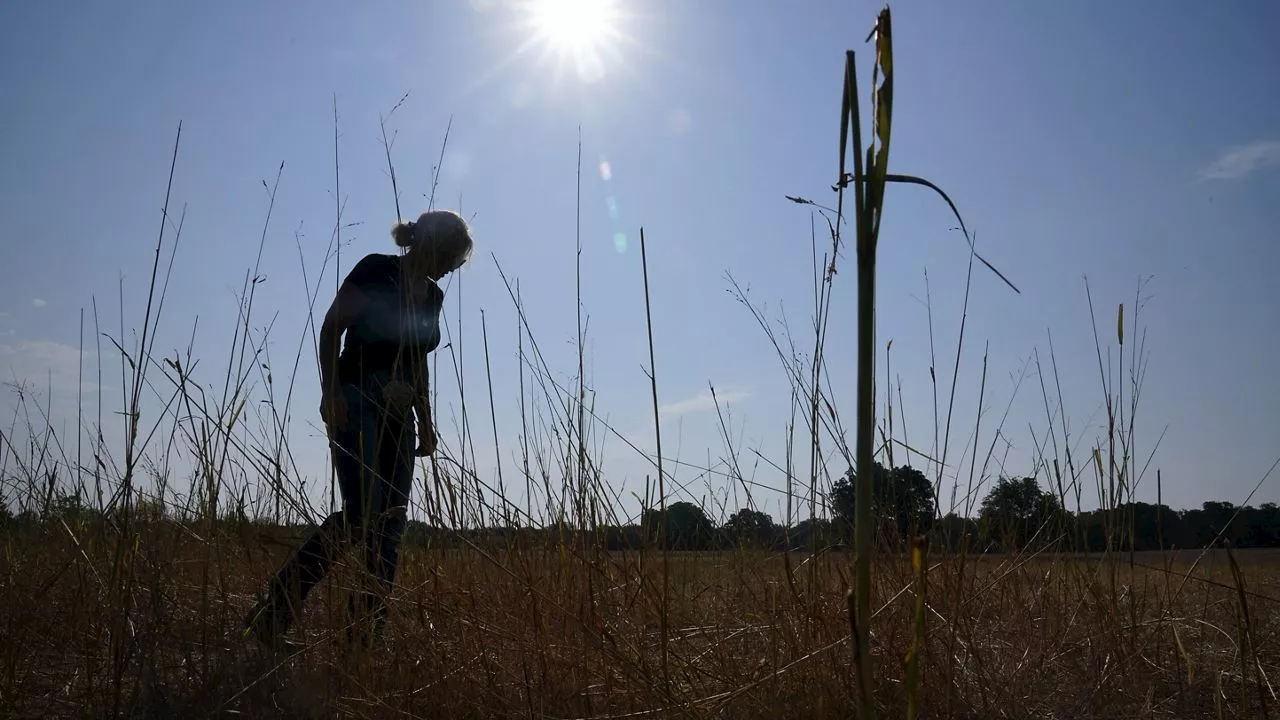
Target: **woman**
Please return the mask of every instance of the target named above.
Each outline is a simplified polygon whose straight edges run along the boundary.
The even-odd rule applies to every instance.
[[[367,630],[361,637],[369,642],[380,632],[387,612],[383,596],[392,587],[397,561],[397,547],[406,524],[414,458],[433,454],[437,443],[429,406],[426,357],[440,342],[439,318],[444,295],[436,281],[465,264],[474,245],[467,223],[453,211],[428,211],[412,222],[396,224],[392,232],[395,243],[408,251],[399,255],[371,254],[361,259],[346,277],[324,319],[319,336],[319,364],[322,390],[321,415],[326,425],[343,506],[327,518],[280,571],[247,616],[246,630],[268,646],[277,647],[298,615],[309,591],[324,577],[335,557],[350,543],[363,543],[367,569],[381,587],[351,594],[352,621]],[[412,416],[417,416],[417,443],[415,451]],[[346,335],[339,354],[339,339]]]

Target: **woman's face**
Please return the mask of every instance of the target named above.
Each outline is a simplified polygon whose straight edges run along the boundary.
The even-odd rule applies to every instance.
[[[406,254],[407,269],[411,275],[428,277],[434,281],[441,279],[446,273],[441,270],[442,265],[436,253],[428,248],[415,248]]]

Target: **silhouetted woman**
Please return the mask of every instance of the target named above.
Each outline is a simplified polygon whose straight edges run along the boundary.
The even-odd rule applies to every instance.
[[[439,319],[444,295],[436,281],[465,264],[474,246],[468,226],[457,213],[430,210],[411,222],[397,224],[391,233],[396,244],[407,251],[401,254],[370,254],[359,261],[346,277],[324,319],[319,336],[319,362],[322,397],[320,411],[328,433],[337,480],[342,496],[342,508],[326,518],[278,573],[248,615],[245,629],[267,645],[277,648],[299,614],[308,592],[324,577],[335,557],[351,543],[363,543],[367,568],[377,585],[351,594],[350,605],[358,639],[368,642],[378,637],[386,617],[385,594],[392,588],[397,562],[398,543],[406,525],[414,458],[433,454],[437,443],[428,399],[429,381],[426,358],[440,343]],[[413,415],[417,417],[416,448]]]

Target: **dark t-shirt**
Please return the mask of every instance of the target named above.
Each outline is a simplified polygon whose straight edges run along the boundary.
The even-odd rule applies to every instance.
[[[415,292],[403,282],[400,266],[402,259],[399,255],[371,254],[358,261],[345,280],[360,290],[367,302],[346,333],[338,365],[339,380],[344,383],[359,383],[360,378],[371,373],[387,373],[408,380],[413,377],[415,369],[424,367],[426,355],[435,349],[440,343],[439,318],[445,294],[436,283],[428,278],[413,281],[423,283]]]

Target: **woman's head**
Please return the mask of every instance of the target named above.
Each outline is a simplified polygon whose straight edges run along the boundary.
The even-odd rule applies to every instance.
[[[392,237],[397,245],[407,249],[406,259],[412,271],[422,273],[437,280],[462,266],[468,259],[473,248],[473,240],[468,225],[459,214],[446,210],[432,210],[424,213],[415,221],[397,223],[392,230]]]

